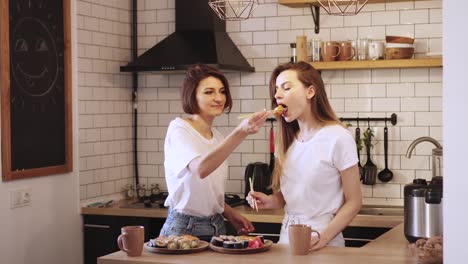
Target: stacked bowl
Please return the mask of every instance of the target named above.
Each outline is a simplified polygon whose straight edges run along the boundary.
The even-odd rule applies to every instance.
[[[414,50],[413,44],[414,42],[414,38],[412,38],[401,36],[386,36],[386,41],[385,58],[388,59],[409,59],[413,56]]]

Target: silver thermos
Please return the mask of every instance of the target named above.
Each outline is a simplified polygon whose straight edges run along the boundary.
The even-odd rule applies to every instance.
[[[406,238],[410,243],[414,243],[418,238],[428,238],[443,235],[443,210],[442,201],[443,179],[440,175],[432,178],[429,184],[423,179],[415,179],[412,184],[407,184],[404,188],[404,230]]]

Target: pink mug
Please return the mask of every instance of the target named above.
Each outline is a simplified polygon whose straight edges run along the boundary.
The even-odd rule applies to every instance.
[[[117,240],[119,249],[127,253],[127,255],[131,257],[140,256],[142,253],[144,241],[144,226],[125,226],[121,228],[121,233]]]
[[[339,52],[338,59],[339,61],[343,61],[352,60],[354,57],[356,53],[351,41],[346,41],[342,42],[339,42],[340,50],[340,54]]]
[[[340,47],[338,43],[334,41],[324,41],[326,42],[322,42],[321,54],[323,61],[335,61],[339,55],[340,53]]]
[[[294,255],[307,255],[309,251],[312,233],[316,233],[318,238],[317,243],[320,239],[320,233],[317,231],[312,229],[310,226],[302,224],[293,224],[288,226],[288,234],[291,253]]]

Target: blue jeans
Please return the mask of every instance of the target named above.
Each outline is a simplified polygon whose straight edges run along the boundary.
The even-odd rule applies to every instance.
[[[212,236],[217,236],[222,235],[226,233],[226,229],[223,216],[219,214],[207,217],[199,217],[188,215],[174,211],[169,209],[167,218],[159,234],[166,236],[174,235],[178,236],[186,234],[192,235],[209,242]]]

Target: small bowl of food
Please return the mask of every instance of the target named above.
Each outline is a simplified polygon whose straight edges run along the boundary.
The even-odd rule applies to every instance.
[[[413,244],[409,244],[410,254],[418,258],[418,264],[443,264],[443,238],[439,236],[427,239],[425,238],[419,239]]]
[[[414,48],[412,47],[408,47],[392,48],[388,48],[388,46],[385,50],[385,58],[389,60],[396,59],[411,59],[414,53]]]

